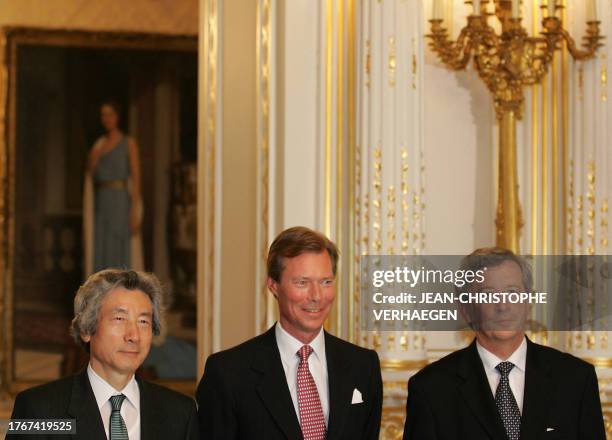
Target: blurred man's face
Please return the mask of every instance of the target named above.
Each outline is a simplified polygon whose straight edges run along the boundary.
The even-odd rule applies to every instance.
[[[281,326],[290,334],[305,344],[309,344],[319,332],[328,315],[334,299],[334,278],[331,259],[328,252],[324,251],[319,253],[307,252],[293,258],[285,259],[280,283],[268,278],[268,287],[278,300]]]
[[[503,344],[515,342],[519,344],[524,336],[526,319],[528,314],[528,304],[521,304],[500,303],[496,304],[480,304],[472,306],[472,312],[468,314],[472,325],[476,330],[477,339],[485,347],[503,343]],[[471,290],[475,292],[525,292],[526,288],[523,284],[522,272],[519,265],[513,261],[506,261],[494,267],[487,267],[483,284],[475,284]]]

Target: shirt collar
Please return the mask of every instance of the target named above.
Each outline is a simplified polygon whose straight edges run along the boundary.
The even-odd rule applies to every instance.
[[[133,405],[136,410],[140,412],[140,396],[138,384],[134,375],[122,390],[118,391],[95,372],[90,363],[87,368],[87,372],[92,389],[99,409],[114,395],[124,394],[128,402]]]
[[[476,342],[478,352],[486,371],[491,371],[489,370],[497,371],[496,366],[500,363],[505,361],[486,349],[477,341]],[[506,361],[508,361],[514,364],[515,368],[518,368],[521,372],[525,372],[527,348],[526,336],[523,339],[519,346]]]
[[[281,356],[287,359],[295,358],[297,353],[303,345],[309,345],[313,350],[313,354],[324,364],[326,360],[325,349],[325,339],[322,327],[316,337],[308,344],[304,344],[285,330],[282,326],[280,322],[277,322],[275,329],[275,334],[278,346]]]

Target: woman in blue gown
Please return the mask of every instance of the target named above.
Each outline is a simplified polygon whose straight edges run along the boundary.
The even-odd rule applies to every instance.
[[[134,139],[125,135],[119,128],[119,108],[114,102],[106,102],[101,105],[101,121],[106,133],[96,141],[88,156],[88,173],[91,178],[93,190],[93,243],[91,261],[92,267],[88,269],[94,272],[110,267],[121,268],[134,268],[133,236],[140,233],[141,215],[140,169],[138,147]]]

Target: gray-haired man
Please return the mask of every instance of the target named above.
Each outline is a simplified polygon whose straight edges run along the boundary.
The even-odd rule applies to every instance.
[[[74,318],[70,329],[75,341],[90,353],[90,361],[87,369],[75,375],[24,391],[16,397],[12,419],[76,419],[76,434],[71,436],[50,435],[50,439],[62,438],[111,440],[198,439],[198,430],[195,404],[192,399],[157,385],[136,379],[134,373],[146,358],[151,346],[152,336],[159,334],[163,292],[155,275],[128,270],[108,269],[92,275],[78,291],[74,301]],[[45,436],[35,435],[32,439],[41,440]],[[29,437],[19,434],[15,440]]]
[[[529,440],[534,439],[605,440],[605,432],[599,395],[597,377],[593,366],[568,354],[531,342],[525,335],[528,304],[498,302],[460,306],[475,334],[475,340],[467,347],[457,351],[429,365],[410,378],[408,386],[407,413],[403,436],[404,440]],[[532,278],[529,266],[524,259],[508,250],[499,248],[482,248],[475,251],[462,261],[461,270],[486,271],[483,281],[463,288],[466,292],[531,292]]]

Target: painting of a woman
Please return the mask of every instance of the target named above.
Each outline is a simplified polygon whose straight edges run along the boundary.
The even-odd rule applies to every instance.
[[[116,102],[108,101],[102,104],[100,110],[101,121],[106,133],[95,142],[89,153],[85,175],[84,210],[85,275],[107,268],[127,268],[142,269],[142,247],[140,235],[142,216],[142,209],[140,185],[140,168],[138,146],[135,140],[124,133],[119,127],[120,110]]]

